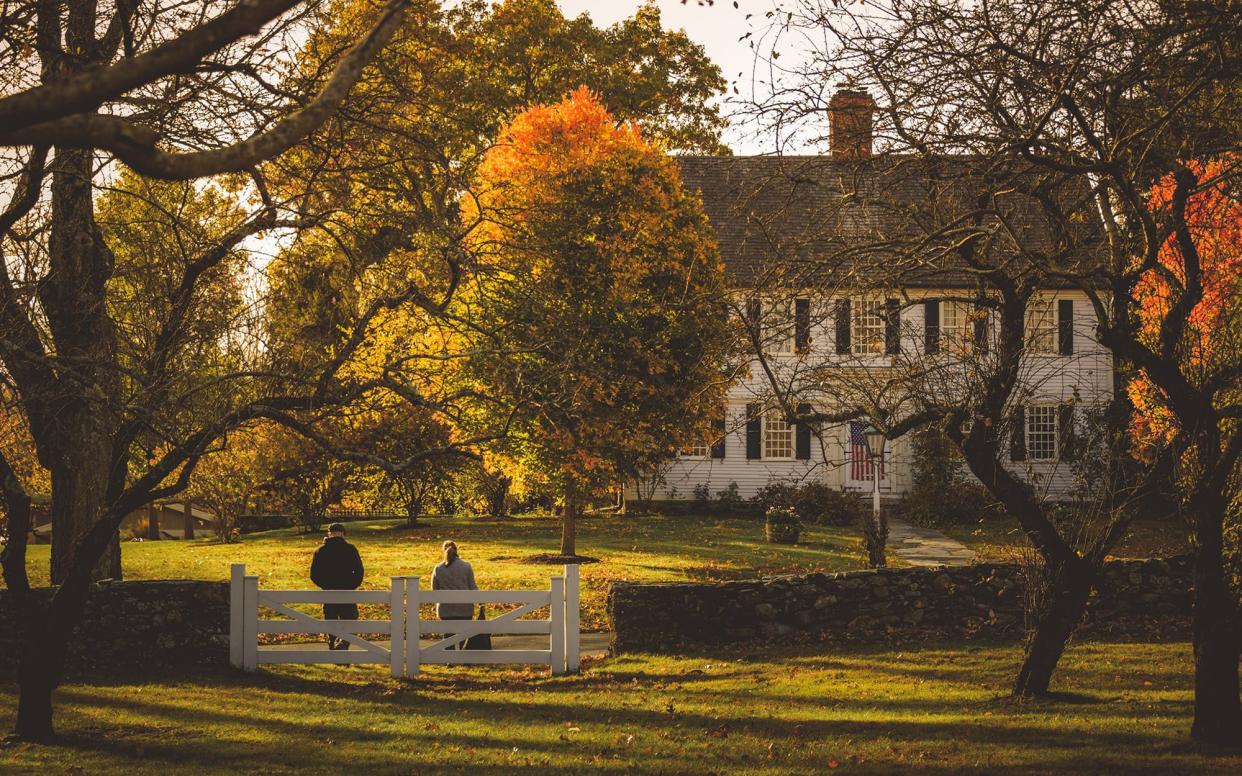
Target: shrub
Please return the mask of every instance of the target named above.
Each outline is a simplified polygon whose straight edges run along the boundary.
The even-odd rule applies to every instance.
[[[758,514],[766,516],[771,509],[775,508],[794,509],[798,487],[790,482],[782,481],[770,482],[762,488],[752,497],[751,501],[757,509]]]
[[[795,514],[792,510],[781,508],[774,508],[767,511],[765,521],[765,535],[768,543],[785,544],[797,544],[800,534],[800,524]]]
[[[795,512],[804,523],[838,526],[848,526],[856,524],[860,514],[864,512],[861,502],[855,494],[832,488],[822,483],[813,482],[804,484],[798,491],[794,505]]]
[[[726,511],[737,511],[741,509],[746,501],[740,496],[738,484],[734,481],[731,481],[726,489],[717,492],[717,502],[720,508]]]
[[[809,482],[799,485],[788,482],[772,482],[761,489],[752,499],[760,514],[765,514],[774,507],[793,511],[799,520],[804,524],[844,526],[854,525],[862,511],[860,502],[855,495],[834,489],[820,482]]]
[[[937,527],[975,524],[1000,514],[1001,509],[986,488],[976,483],[961,482],[942,493],[930,493],[916,489],[907,494],[894,506],[893,511],[910,522],[925,527]]]
[[[990,493],[980,484],[970,481],[962,467],[960,453],[942,432],[935,428],[917,432],[912,441],[912,488],[894,508],[895,512],[911,522],[921,526],[932,527],[978,523],[987,517],[998,513],[998,507]]]
[[[695,509],[704,510],[710,505],[711,498],[707,483],[699,483],[694,486],[692,493],[692,498]]]

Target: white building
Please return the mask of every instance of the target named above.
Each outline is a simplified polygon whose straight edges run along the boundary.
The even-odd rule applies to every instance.
[[[870,103],[866,96],[847,92],[846,116],[833,115],[832,157],[680,157],[684,185],[700,192],[744,319],[761,321],[756,335],[769,357],[751,361],[747,375],[731,388],[716,437],[678,456],[641,488],[660,500],[692,499],[697,488],[713,497],[735,484],[740,497],[749,498],[769,482],[817,480],[836,488],[869,492],[872,485],[859,434],[866,421],[823,425],[815,430],[786,422],[776,391],[795,397],[802,410],[837,412],[854,392],[902,399],[887,379],[916,364],[937,364],[945,376],[942,390],[952,390],[954,370],[968,365],[973,348],[988,348],[995,327],[969,300],[986,290],[977,275],[942,258],[884,273],[896,283],[874,284],[864,266],[883,257],[891,242],[894,262],[909,261],[909,252],[894,239],[950,221],[972,194],[966,176],[954,173],[970,160],[946,158],[937,162],[870,154],[870,113],[847,139],[863,146],[843,149],[841,126],[856,120],[859,102]],[[1042,291],[1029,304],[1020,407],[1015,410],[1011,465],[1051,498],[1068,493],[1072,482],[1067,431],[1082,423],[1074,408],[1104,403],[1112,395],[1112,355],[1094,339],[1095,313],[1084,292],[1068,288]],[[986,249],[993,255],[1054,250],[1055,237],[1038,210],[1016,196],[996,199],[998,229]],[[900,494],[911,486],[910,441],[903,437],[889,442],[880,483],[883,493]],[[626,489],[630,499],[641,495],[633,483]]]

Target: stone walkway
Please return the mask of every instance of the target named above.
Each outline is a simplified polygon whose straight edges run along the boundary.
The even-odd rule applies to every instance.
[[[902,520],[890,519],[888,545],[889,549],[900,558],[911,565],[923,567],[968,565],[973,562],[975,556],[974,552],[958,541],[936,530],[913,525]]]

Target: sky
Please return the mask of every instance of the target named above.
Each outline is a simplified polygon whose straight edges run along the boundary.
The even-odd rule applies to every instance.
[[[701,5],[695,0],[655,0],[665,28],[684,30],[691,39],[702,46],[719,67],[731,86],[735,83],[742,95],[749,95],[751,75],[754,69],[754,55],[747,41],[739,39],[751,31],[757,38],[766,28],[764,13],[773,7],[771,0],[738,0],[736,9],[732,0],[718,0],[712,5]],[[567,17],[587,12],[598,26],[607,26],[630,16],[643,4],[643,0],[557,0]],[[773,153],[773,143],[767,138],[734,126],[725,136],[725,142],[738,154]],[[753,14],[752,19],[746,20],[746,14]]]

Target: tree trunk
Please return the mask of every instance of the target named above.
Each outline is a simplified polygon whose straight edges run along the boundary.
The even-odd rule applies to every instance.
[[[1090,563],[1078,557],[1059,565],[1051,574],[1045,599],[1036,614],[1034,629],[1027,640],[1023,661],[1013,688],[1013,696],[1021,698],[1043,697],[1048,694],[1052,676],[1066,646],[1082,619],[1095,577],[1095,572]]]
[[[1242,709],[1239,704],[1239,648],[1235,636],[1213,619],[1212,607],[1197,604],[1194,619],[1194,650],[1195,668],[1194,719],[1191,733],[1193,738],[1200,743],[1236,749],[1242,747]]]
[[[147,506],[148,523],[147,526],[147,539],[154,541],[160,539],[160,514],[161,508],[154,501]]]
[[[105,512],[74,548],[77,562],[71,565],[63,582],[53,595],[48,606],[28,594],[22,602],[24,631],[17,678],[20,692],[15,734],[18,738],[37,741],[48,741],[53,734],[51,694],[60,684],[69,642],[74,627],[80,621],[91,583],[92,560],[101,557],[109,547],[115,545],[121,513]]]
[[[406,502],[406,528],[414,528],[419,527],[418,518],[421,511],[421,500],[411,500]]]
[[[4,504],[6,511],[8,538],[6,545],[0,553],[0,566],[3,570],[3,578],[9,590],[15,593],[23,593],[29,589],[29,583],[26,566],[26,553],[29,533],[31,526],[31,501],[5,457],[0,451],[0,503]]]
[[[1191,734],[1199,743],[1232,748],[1242,747],[1242,707],[1239,696],[1239,609],[1237,600],[1225,576],[1222,533],[1225,506],[1222,500],[1209,498],[1210,505],[1201,504],[1196,527],[1197,550],[1195,570],[1195,594],[1193,618],[1193,645],[1195,664],[1194,719]]]
[[[84,437],[90,436],[84,432],[82,445],[63,452],[64,457],[77,463],[65,468],[58,467],[52,473],[52,488],[51,513],[52,525],[51,580],[54,585],[62,584],[67,577],[72,564],[76,539],[84,534],[103,517],[106,507],[108,481],[109,443],[97,439],[95,444],[88,443]],[[91,574],[92,579],[121,579],[119,534],[112,536],[110,543],[96,563]]]
[[[502,518],[508,516],[508,497],[512,482],[512,478],[502,475],[496,475],[489,493],[488,502],[488,509],[491,517]]]
[[[27,627],[31,629],[27,637],[18,671],[19,698],[14,734],[18,740],[46,743],[51,742],[54,736],[52,694],[58,683],[57,663],[44,635],[46,624],[44,614],[30,613],[37,619],[33,622],[27,620]]]
[[[576,522],[579,506],[575,495],[567,494],[565,499],[564,512],[562,518],[562,533],[560,549],[560,555],[567,557],[576,556]]]
[[[49,274],[38,291],[54,337],[59,362],[71,365],[50,388],[58,414],[55,423],[41,428],[35,436],[41,459],[47,463],[52,482],[52,527],[51,580],[60,585],[69,575],[75,546],[102,517],[108,504],[110,480],[124,482],[124,473],[113,469],[124,462],[113,459],[117,423],[112,405],[121,391],[116,363],[115,329],[105,307],[105,287],[113,272],[113,259],[94,220],[92,180],[95,160],[91,150],[57,148],[52,166],[51,215],[48,249],[51,258]],[[121,578],[119,537],[114,534],[92,571],[93,579]]]

